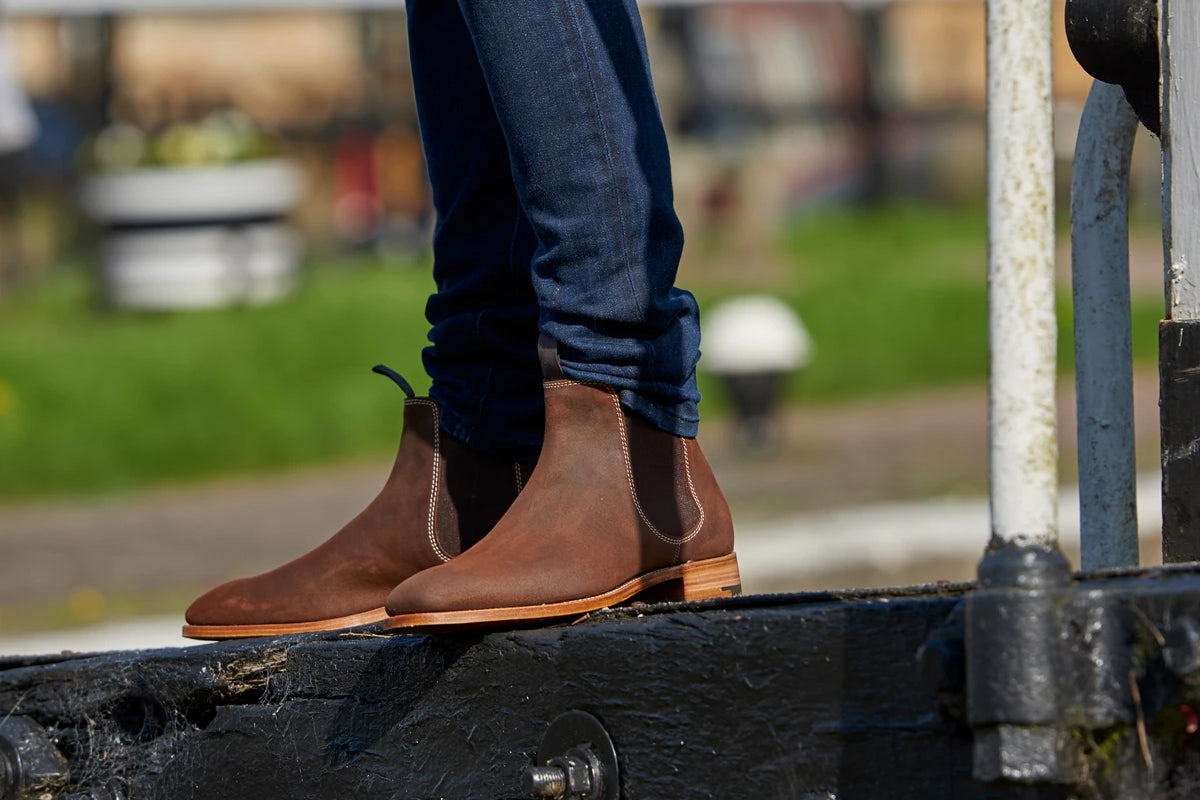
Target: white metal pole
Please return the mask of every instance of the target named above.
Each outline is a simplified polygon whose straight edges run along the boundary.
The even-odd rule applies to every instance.
[[[1130,161],[1139,122],[1121,87],[1096,81],[1083,111],[1074,157],[1072,196],[1072,261],[1082,567],[1086,570],[1136,566],[1139,562],[1133,409],[1128,212]]]
[[[989,416],[992,546],[1003,544],[1057,546],[1057,448],[1055,391],[1056,333],[1054,262],[1054,180],[1052,107],[1051,0],[987,0],[989,227],[989,329],[991,357]]]
[[[1200,225],[1195,224],[1200,210],[1200,43],[1200,20],[1194,0],[1161,0],[1160,25],[1162,29],[1164,82],[1163,90],[1164,240],[1166,251],[1166,295],[1168,318],[1174,321],[1200,320]]]

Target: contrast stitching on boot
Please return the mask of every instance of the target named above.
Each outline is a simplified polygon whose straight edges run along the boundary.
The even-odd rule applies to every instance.
[[[514,462],[514,470],[517,494],[520,494],[523,490],[524,486],[524,482],[521,470],[520,462]]]
[[[643,584],[639,592],[657,586],[657,582],[648,585],[644,585],[647,580],[667,573],[679,571],[682,566],[688,565],[707,564],[711,566],[711,562],[730,560],[735,554],[731,553],[725,556],[688,561],[655,569],[638,575],[611,589],[594,594],[589,596],[560,601],[554,601],[536,606],[530,605],[518,605],[506,607],[513,610],[534,609],[532,608],[545,609],[564,604],[584,603],[599,600],[623,591],[628,587]],[[668,580],[683,579],[684,575],[680,572]],[[450,614],[471,613],[461,611],[451,611],[442,613]],[[402,614],[401,618],[412,615]]]
[[[597,381],[569,379],[557,379],[552,381],[546,381],[542,384],[544,389],[555,389],[568,388],[576,386],[585,386],[602,390],[606,393],[611,394],[615,391],[611,385]]]
[[[705,515],[704,509],[694,485],[690,463],[689,450],[687,441],[681,441],[686,481],[693,502],[700,514],[700,519],[695,529],[688,535],[684,538],[680,540],[680,546],[695,537],[699,532],[703,524]]]
[[[631,456],[629,448],[624,417],[616,391],[608,387],[607,391],[613,404],[616,413],[627,477],[633,501],[639,517],[655,537],[668,544],[675,545],[678,549],[699,534],[705,521],[705,511],[692,488],[690,493],[699,513],[699,518],[695,527],[683,537],[672,537],[660,531],[649,519],[640,502],[633,473]],[[691,482],[685,446],[684,451],[685,473],[688,477],[689,487]]]
[[[432,464],[432,474],[427,527],[428,538],[434,553],[442,562],[447,562],[452,559],[441,547],[436,534],[436,508],[440,477],[440,409],[434,401],[425,399],[411,399],[407,402],[428,406],[432,409],[434,426],[434,434]]]

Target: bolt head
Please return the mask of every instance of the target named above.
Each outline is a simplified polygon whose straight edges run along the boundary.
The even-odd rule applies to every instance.
[[[0,761],[3,765],[0,769],[0,800],[8,800],[26,795],[57,795],[65,788],[68,778],[68,765],[41,726],[28,717],[10,716],[0,720]]]
[[[1078,746],[1070,732],[1043,726],[1021,726],[1004,724],[976,729],[974,733],[973,762],[973,774],[976,779],[985,782],[997,782],[1075,784],[1080,776],[1081,761]]]
[[[572,748],[564,757],[555,759],[550,763],[563,769],[567,777],[566,797],[571,798],[585,796],[591,792],[593,785],[593,778],[591,765],[585,751],[578,748]]]
[[[0,748],[0,800],[7,800],[17,797],[20,788],[16,781],[16,766],[13,762],[13,758],[4,748]]]

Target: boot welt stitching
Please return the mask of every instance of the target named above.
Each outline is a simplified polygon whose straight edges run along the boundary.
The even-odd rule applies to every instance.
[[[523,491],[524,486],[524,482],[521,470],[520,462],[514,462],[514,471],[517,495]]]
[[[443,563],[451,560],[438,541],[436,530],[436,507],[439,490],[440,474],[440,410],[436,403],[431,400],[421,399],[410,399],[411,403],[428,406],[432,409],[434,426],[431,487],[428,510],[427,532],[429,542],[434,553]]]
[[[692,501],[699,514],[699,518],[695,527],[683,537],[672,537],[660,531],[648,518],[640,502],[633,475],[631,459],[623,414],[617,392],[609,385],[588,381],[560,380],[544,382],[544,388],[549,389],[567,388],[578,385],[585,385],[605,391],[614,405],[631,496],[640,519],[655,537],[668,544],[676,546],[676,561],[682,550],[682,545],[692,540],[700,533],[706,519],[705,510],[698,497],[692,478],[686,444],[683,449],[683,456],[686,479]]]
[[[459,615],[491,610],[504,611],[542,610],[568,604],[587,603],[604,599],[629,587],[650,578],[673,572],[686,565],[706,563],[736,559],[735,554],[731,553],[725,556],[687,561],[643,572],[611,589],[584,597],[533,605],[500,606],[492,609],[462,609],[439,612],[419,612],[403,613],[389,616],[387,622],[416,616],[435,615]],[[684,575],[680,573],[645,586],[635,594],[670,580],[682,579]],[[385,622],[385,629],[394,630],[410,627],[403,625],[388,628]],[[552,610],[549,615],[541,618],[548,619],[554,616],[563,616]],[[565,616],[571,616],[578,612],[566,612]],[[538,617],[521,617],[527,619]],[[502,621],[498,619],[490,621]]]

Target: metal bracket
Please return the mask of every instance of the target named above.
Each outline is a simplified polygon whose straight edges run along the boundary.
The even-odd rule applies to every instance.
[[[555,719],[545,733],[538,751],[536,764],[526,769],[523,778],[523,789],[530,797],[554,800],[619,800],[619,772],[616,752],[611,738],[597,718],[583,711],[575,710],[564,713]]]
[[[1067,38],[1072,52],[1082,67],[1097,80],[1121,86],[1129,102],[1144,125],[1157,136],[1161,133],[1160,96],[1159,17],[1158,0],[1067,0],[1065,15]]]
[[[935,629],[917,654],[918,677],[926,690],[937,696],[947,715],[968,725],[974,737],[973,777],[984,782],[1069,787],[1091,786],[1091,797],[1147,796],[1148,787],[1161,786],[1168,776],[1152,768],[1155,761],[1171,762],[1170,749],[1183,740],[1178,708],[1200,694],[1200,617],[1191,612],[1196,596],[1163,596],[1138,573],[1102,581],[1071,578],[1067,562],[1056,549],[1011,546],[994,549],[980,566],[980,584],[942,626]]]
[[[11,716],[0,719],[0,800],[22,800],[26,798],[53,795],[65,788],[69,775],[68,764],[51,741],[44,729],[30,718],[21,716]]]
[[[1078,773],[1077,760],[1062,718],[1069,704],[1065,696],[1068,655],[1060,645],[1063,616],[1072,589],[1068,562],[1056,548],[1005,545],[990,552],[979,566],[980,587],[966,599],[965,612],[967,715],[975,734],[973,773],[978,780],[1071,783]]]

